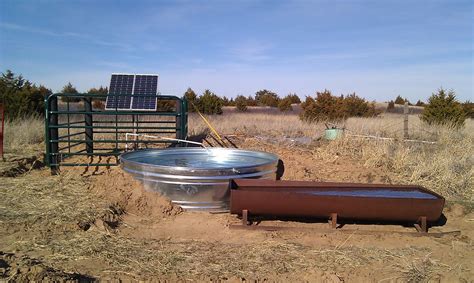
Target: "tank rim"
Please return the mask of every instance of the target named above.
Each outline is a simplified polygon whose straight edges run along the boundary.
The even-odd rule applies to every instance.
[[[279,157],[275,154],[264,151],[256,150],[239,149],[214,147],[215,148],[174,148],[152,149],[143,149],[126,152],[121,154],[119,158],[121,166],[125,166],[129,165],[136,166],[144,166],[152,168],[156,170],[172,171],[177,172],[190,171],[195,172],[216,171],[220,171],[235,170],[236,168],[243,169],[257,168],[263,166],[267,166],[279,161]],[[193,167],[173,166],[157,165],[126,159],[126,156],[134,154],[138,152],[152,152],[175,151],[207,151],[209,150],[214,151],[219,150],[239,152],[244,153],[244,152],[252,154],[259,153],[265,155],[265,161],[260,163],[246,166],[233,166],[218,168],[199,168]]]

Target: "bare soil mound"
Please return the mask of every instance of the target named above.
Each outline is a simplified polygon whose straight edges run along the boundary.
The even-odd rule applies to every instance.
[[[91,282],[95,281],[93,277],[76,273],[69,273],[58,270],[43,264],[41,261],[24,256],[18,256],[12,253],[5,253],[0,251],[0,279],[6,279],[12,282],[32,282],[30,281],[43,282]]]
[[[146,191],[141,183],[128,174],[124,172],[119,168],[106,169],[101,175],[93,176],[92,181],[91,188],[95,193],[111,202],[115,209],[122,209],[125,213],[135,215],[142,216],[156,220],[166,217],[178,215],[184,211],[181,208],[173,204],[166,198],[155,192]]]

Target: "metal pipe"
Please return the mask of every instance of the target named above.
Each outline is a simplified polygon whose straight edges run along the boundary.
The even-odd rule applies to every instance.
[[[125,134],[126,140],[128,140],[128,136],[140,137],[140,136],[148,138],[158,139],[161,140],[165,140],[181,142],[199,145],[203,147],[204,148],[206,148],[204,144],[198,142],[185,140],[175,138],[161,137],[148,135],[140,133],[139,134],[135,133],[127,133]],[[128,150],[128,144],[126,144],[125,147],[126,150]],[[133,142],[137,142],[136,140]]]
[[[152,115],[152,113],[156,115],[155,113],[159,113],[160,116],[167,116],[172,117],[177,116],[181,116],[181,114],[179,113],[167,112],[161,112],[139,111],[134,111],[122,110],[124,111],[119,110],[115,111],[116,110],[109,110],[105,112],[100,112],[100,115],[121,115],[119,116],[127,115],[135,115],[133,114],[142,115]],[[50,110],[49,112],[52,114],[68,114],[68,113],[72,115],[75,114],[82,114],[80,115],[86,114],[95,113],[95,111],[89,112],[91,111],[78,111],[56,110]]]
[[[90,112],[89,114],[85,114],[85,125],[88,126],[85,130],[85,134],[87,142],[86,143],[86,152],[92,155],[93,151],[94,153],[93,138],[94,130],[93,126],[93,122],[92,109],[93,111],[92,104],[92,98],[84,98],[84,107],[85,111]],[[68,128],[69,132],[70,128]],[[69,113],[68,116],[69,118]]]
[[[47,123],[46,124],[48,134],[47,135],[48,139],[46,141],[46,146],[50,148],[46,151],[54,155],[47,156],[48,160],[48,164],[56,164],[60,162],[60,156],[55,153],[59,153],[58,135],[58,129],[49,127],[50,126],[56,126],[58,123],[58,115],[54,113],[48,113],[49,111],[55,112],[58,108],[58,100],[56,96],[48,98],[47,103],[48,107],[45,109],[50,110],[45,112],[47,112],[46,119]],[[53,174],[59,174],[59,167],[54,165],[50,165],[52,175]]]
[[[178,127],[151,127],[131,126],[104,126],[96,125],[92,126],[88,125],[82,126],[69,126],[65,125],[61,126],[57,125],[59,126],[50,126],[50,128],[54,128],[79,129],[166,129],[175,130],[180,128]]]

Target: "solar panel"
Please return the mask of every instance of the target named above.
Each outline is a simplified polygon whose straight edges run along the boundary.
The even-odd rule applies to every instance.
[[[136,75],[135,80],[132,104],[131,108],[134,110],[143,110],[147,111],[148,110],[155,111],[157,108],[157,100],[156,96],[158,87],[158,75]]]
[[[107,97],[105,110],[111,110],[120,109],[150,111],[156,111],[157,107],[157,103],[158,75],[144,75],[122,74],[112,74],[109,89],[109,94]]]
[[[123,109],[130,109],[131,105],[133,90],[134,81],[135,75],[127,74],[112,74],[110,84],[109,90],[109,94],[107,97],[105,110]]]

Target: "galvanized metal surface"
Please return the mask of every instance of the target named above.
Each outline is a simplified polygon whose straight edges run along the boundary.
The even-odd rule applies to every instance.
[[[441,215],[445,201],[443,197],[422,187],[416,186],[385,185],[373,184],[335,183],[290,181],[235,180],[232,186],[230,211],[235,214],[241,214],[244,209],[251,215],[290,216],[303,217],[330,218],[334,215],[342,219],[394,221],[401,221],[418,222],[421,217],[426,217],[426,221],[433,222],[438,220]]]
[[[276,179],[278,157],[272,153],[225,148],[178,148],[180,149],[142,150],[125,153],[120,156],[121,165],[124,170],[143,182],[147,190],[158,192],[171,199],[175,203],[188,210],[203,210],[207,211],[228,210],[230,193],[229,184],[230,179],[253,178]]]

